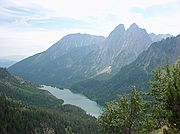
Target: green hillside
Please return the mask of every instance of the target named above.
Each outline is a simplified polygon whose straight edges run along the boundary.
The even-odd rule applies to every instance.
[[[71,105],[62,105],[63,101],[58,99],[53,96],[48,92],[40,89],[38,89],[38,85],[35,85],[30,82],[24,80],[13,76],[9,74],[7,70],[3,68],[0,68],[0,125],[0,133],[17,134],[32,133],[30,134],[39,133],[50,133],[64,134],[74,132],[72,133],[84,134],[88,134],[97,133],[97,126],[96,119],[86,114],[86,112],[79,108]]]

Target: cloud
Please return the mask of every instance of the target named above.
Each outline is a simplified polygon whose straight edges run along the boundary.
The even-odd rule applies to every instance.
[[[156,5],[150,6],[146,8],[132,7],[130,10],[131,12],[136,13],[143,15],[143,17],[151,18],[152,17],[162,16],[166,16],[166,17],[171,15],[172,14],[176,14],[180,12],[180,0],[179,2],[169,3],[161,5]]]
[[[43,51],[61,38],[67,34],[72,33],[78,33],[78,32],[91,34],[108,36],[108,35],[114,28],[116,26],[121,23],[125,24],[126,29],[131,24],[135,22],[142,28],[146,28],[148,32],[162,33],[179,34],[180,25],[179,13],[180,15],[180,4],[179,0],[120,0],[50,0],[0,0],[0,49],[0,55],[15,55],[17,52],[29,55],[33,54],[37,52]]]
[[[26,3],[22,4],[23,3],[18,3],[15,1],[10,0],[6,0],[6,2],[2,2],[3,0],[1,2],[0,10],[1,15],[9,17],[17,18],[26,17],[30,18],[34,17],[47,16],[51,11],[51,10],[43,8],[42,6],[35,4],[30,4]]]
[[[28,27],[38,28],[51,29],[57,29],[55,30],[62,29],[71,29],[76,27],[77,28],[81,28],[88,25],[90,23],[85,22],[82,20],[78,20],[71,18],[64,17],[60,17],[58,18],[42,19],[30,19],[26,21]]]
[[[141,7],[142,8],[137,7],[133,7],[129,10],[133,13],[137,15],[141,18],[141,22],[140,22],[143,26],[147,28],[149,32],[162,33],[169,33],[175,35],[179,34],[180,25],[180,20],[179,16],[180,12],[180,1],[173,1],[171,2],[163,3],[155,5],[150,6],[145,8]]]

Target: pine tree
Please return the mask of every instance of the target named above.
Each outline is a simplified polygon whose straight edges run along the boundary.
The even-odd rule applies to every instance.
[[[107,134],[120,134],[118,133],[128,134],[141,133],[143,130],[141,126],[144,119],[144,113],[143,108],[145,105],[144,100],[143,102],[142,92],[138,92],[134,86],[131,90],[130,94],[124,95],[119,96],[116,100],[109,103],[107,105],[102,114],[98,120],[100,129],[101,132]]]
[[[153,72],[154,76],[154,80],[151,84],[152,94],[154,97],[158,106],[161,110],[162,111],[158,113],[164,121],[167,120],[169,127],[175,131],[180,131],[180,61],[177,61],[177,63],[173,65],[168,65],[168,64],[164,67],[162,67],[158,69]]]

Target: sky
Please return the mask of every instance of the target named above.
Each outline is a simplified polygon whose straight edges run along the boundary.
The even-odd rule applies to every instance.
[[[49,47],[59,40],[64,36],[71,33],[85,33],[95,35],[101,35],[106,36],[119,24],[124,24],[127,29],[132,23],[136,23],[140,27],[146,29],[148,33],[164,34],[167,33],[174,35],[178,35],[180,32],[180,0],[0,0],[0,57],[29,56],[39,52],[44,51]]]

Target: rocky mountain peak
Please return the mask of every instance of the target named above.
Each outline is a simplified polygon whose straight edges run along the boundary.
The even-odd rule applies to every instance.
[[[132,23],[128,29],[127,28],[127,33],[132,34],[138,36],[140,34],[148,34],[145,29],[141,28],[135,23],[133,23],[133,25]]]
[[[114,29],[109,35],[110,38],[116,36],[121,36],[121,33],[122,35],[125,31],[125,28],[123,24],[119,24],[119,25],[114,28]]]
[[[139,26],[135,23],[133,23],[133,25],[132,23],[128,29],[130,30],[134,30],[139,29]]]
[[[66,50],[76,47],[80,47],[87,46],[100,43],[105,39],[103,36],[98,36],[86,34],[76,33],[74,34],[70,34],[65,36],[52,46],[47,50],[50,51],[57,51],[64,50],[62,51]]]

